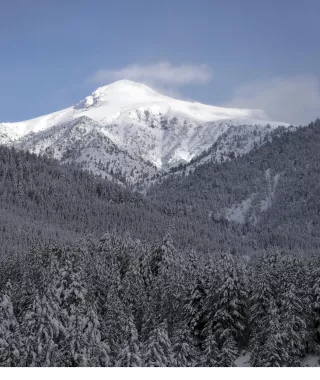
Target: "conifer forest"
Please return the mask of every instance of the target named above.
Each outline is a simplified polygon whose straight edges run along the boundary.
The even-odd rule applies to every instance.
[[[73,163],[63,164],[46,155],[38,155],[14,147],[0,146],[0,367],[236,367],[244,356],[248,365],[255,367],[304,367],[307,357],[320,357],[320,119],[306,126],[287,130],[279,128],[269,133],[264,144],[259,144],[247,153],[219,161],[211,159],[189,171],[196,160],[154,181],[141,192],[141,187],[125,186],[83,170]],[[205,153],[210,155],[214,146]]]

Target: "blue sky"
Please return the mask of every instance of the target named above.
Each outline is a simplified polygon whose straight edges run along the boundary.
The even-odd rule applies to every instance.
[[[18,121],[53,112],[74,104],[89,94],[97,87],[108,83],[125,75],[131,79],[144,82],[170,94],[210,104],[258,108],[264,108],[271,118],[296,123],[304,123],[320,115],[320,92],[319,88],[320,70],[320,30],[319,26],[320,0],[297,1],[293,0],[219,0],[163,0],[158,2],[149,0],[87,1],[12,0],[1,2],[0,25],[0,121]]]

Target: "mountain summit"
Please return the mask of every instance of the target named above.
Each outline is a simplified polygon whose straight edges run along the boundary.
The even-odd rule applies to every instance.
[[[81,116],[87,116],[100,123],[109,123],[120,118],[124,114],[129,113],[132,117],[132,111],[140,110],[153,112],[155,114],[161,114],[166,112],[175,113],[190,119],[196,122],[205,122],[221,120],[234,119],[241,120],[252,123],[259,121],[263,123],[271,123],[265,120],[265,115],[262,110],[244,109],[217,107],[194,102],[187,102],[171,98],[155,91],[143,84],[128,80],[120,80],[111,84],[100,87],[91,94],[74,106],[57,112],[25,121],[14,123],[1,123],[2,130],[5,126],[12,138],[17,138],[32,132],[38,132],[57,124],[75,119]]]
[[[75,108],[82,109],[86,109],[90,107],[108,103],[109,105],[113,104],[114,106],[123,107],[132,106],[135,104],[152,102],[153,101],[164,101],[166,97],[160,94],[143,84],[128,80],[120,80],[111,84],[104,86],[98,88],[89,96],[75,106]]]
[[[72,107],[33,119],[15,123],[0,123],[0,143],[13,144],[23,149],[27,149],[40,154],[49,152],[54,157],[61,159],[65,158],[64,150],[70,151],[78,150],[70,157],[76,157],[78,163],[86,163],[85,167],[102,175],[106,174],[102,168],[110,167],[110,156],[103,153],[113,151],[112,161],[117,163],[117,170],[125,171],[125,177],[131,182],[149,175],[149,168],[154,176],[155,170],[165,171],[182,163],[187,163],[208,149],[222,137],[228,142],[227,153],[234,148],[238,132],[233,129],[229,139],[228,134],[230,128],[239,127],[239,133],[249,134],[244,151],[251,150],[254,129],[247,126],[256,126],[259,130],[259,139],[263,138],[266,131],[286,124],[267,120],[262,110],[243,109],[219,107],[184,101],[168,97],[157,92],[145,85],[128,80],[121,80],[97,89],[89,96]],[[138,167],[139,175],[133,181],[131,173]],[[122,156],[126,155],[124,162],[120,162],[116,151],[122,152]],[[223,142],[219,155],[226,153],[226,146]],[[73,141],[77,141],[76,147]],[[60,141],[62,135],[64,140]],[[146,164],[148,169],[146,174]]]

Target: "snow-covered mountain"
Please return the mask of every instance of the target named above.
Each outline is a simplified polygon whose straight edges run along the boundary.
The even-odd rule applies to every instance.
[[[132,157],[129,153],[118,148],[109,138],[104,127],[86,116],[82,116],[73,120],[58,124],[52,127],[36,133],[30,133],[15,142],[14,146],[19,149],[28,150],[33,153],[44,155],[60,160],[63,163],[75,163],[81,168],[115,181],[121,184],[133,184],[156,175],[158,171],[154,166],[136,157]]]
[[[126,80],[122,80],[99,88],[75,106],[47,115],[21,122],[0,124],[0,143],[9,144],[38,153],[46,153],[65,162],[75,161],[85,168],[108,177],[113,176],[116,172],[118,178],[126,178],[127,183],[134,183],[152,177],[159,171],[165,171],[181,163],[187,163],[208,149],[236,126],[246,126],[241,133],[242,137],[249,130],[248,139],[251,139],[250,125],[262,131],[276,128],[280,125],[289,126],[285,123],[268,121],[262,110],[241,109],[217,107],[174,99],[163,95],[142,84]],[[246,152],[253,145],[249,142],[242,152]],[[225,147],[221,145],[221,151],[226,151]]]

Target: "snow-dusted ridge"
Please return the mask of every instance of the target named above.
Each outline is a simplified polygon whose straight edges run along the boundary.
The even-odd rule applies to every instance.
[[[280,125],[289,126],[285,123],[268,121],[262,110],[241,109],[218,107],[174,99],[161,94],[142,84],[126,80],[122,80],[99,88],[75,106],[30,120],[14,123],[0,123],[0,143],[9,144],[13,143],[24,149],[31,149],[36,152],[43,151],[44,144],[51,151],[57,149],[54,134],[59,132],[59,125],[64,126],[71,121],[82,118],[81,126],[82,130],[88,123],[88,133],[83,132],[82,138],[92,138],[92,133],[97,132],[113,143],[121,152],[125,152],[140,165],[143,162],[149,162],[160,170],[166,170],[181,163],[187,163],[207,149],[214,143],[234,125],[259,125],[262,129],[268,125],[273,129]],[[99,160],[105,160],[109,158],[101,153],[98,157],[90,150],[84,157],[89,154],[89,159],[93,155]],[[53,128],[50,138],[42,133]],[[58,158],[62,154],[61,150],[52,155]],[[103,145],[99,150],[103,153]],[[70,138],[69,143],[75,140]],[[40,140],[45,137],[45,142]]]

